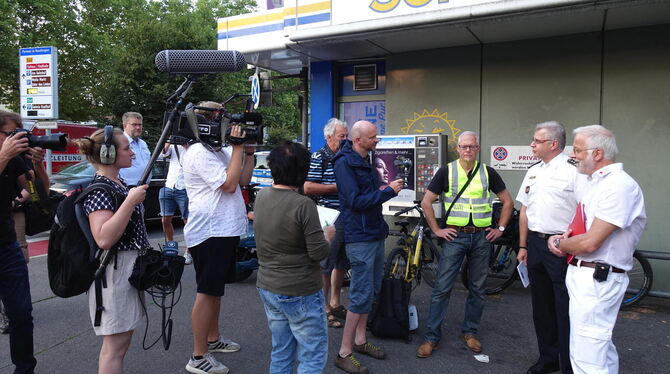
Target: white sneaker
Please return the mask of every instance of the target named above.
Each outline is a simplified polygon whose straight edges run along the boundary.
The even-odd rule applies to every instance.
[[[193,259],[190,253],[191,252],[185,252],[184,255],[185,261],[185,265],[191,265],[193,261]]]
[[[211,352],[220,352],[229,353],[239,351],[241,347],[238,343],[232,341],[232,340],[224,338],[225,337],[220,336],[216,342],[212,343],[208,343],[208,350],[211,354]]]
[[[188,372],[192,373],[201,374],[225,374],[229,372],[229,369],[224,365],[213,357],[210,353],[205,353],[202,359],[196,360],[191,356],[188,363],[185,368]]]

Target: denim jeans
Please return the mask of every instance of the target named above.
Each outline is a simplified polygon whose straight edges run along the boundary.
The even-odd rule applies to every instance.
[[[36,360],[33,354],[33,330],[32,307],[29,281],[27,265],[18,242],[0,245],[0,297],[5,307],[5,312],[9,320],[10,334],[10,351],[11,359],[16,368],[15,373],[33,373],[36,365]]]
[[[264,289],[258,288],[259,295],[263,303],[272,337],[272,346],[271,361],[269,374],[292,374],[295,358],[300,362],[297,369],[297,374],[319,373],[323,371],[327,360],[328,346],[328,332],[323,291],[321,290],[313,294],[305,296],[287,296],[274,293]]]
[[[384,239],[374,240],[374,241],[346,243],[346,253],[351,265],[351,280],[349,290],[349,297],[350,299],[349,310],[354,313],[359,314],[366,314],[371,312],[374,300],[376,299],[380,291],[383,274],[384,258]]]
[[[437,343],[441,340],[441,326],[446,314],[454,282],[459,272],[464,256],[467,256],[469,285],[469,292],[466,304],[465,314],[461,329],[464,334],[477,334],[485,302],[485,296],[484,287],[488,271],[491,243],[485,238],[486,231],[472,233],[459,232],[454,240],[445,242],[442,247],[436,283],[431,295],[431,301],[425,336],[426,340]]]

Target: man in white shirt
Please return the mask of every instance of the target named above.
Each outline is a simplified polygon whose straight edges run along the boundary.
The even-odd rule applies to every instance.
[[[614,162],[618,151],[613,133],[600,125],[592,125],[574,129],[573,158],[578,161],[578,172],[587,176],[584,186],[580,183],[577,190],[578,202],[583,206],[586,230],[584,234],[568,237],[568,233],[549,237],[549,249],[557,255],[570,254],[574,256],[567,271],[566,283],[570,299],[570,353],[572,368],[577,373],[619,373],[618,356],[612,340],[612,333],[620,306],[629,282],[627,272],[633,267],[633,254],[646,224],[646,217],[643,193],[639,186],[623,169],[623,164]]]
[[[549,251],[546,240],[552,235],[566,232],[574,214],[576,205],[574,190],[577,171],[563,152],[565,147],[566,136],[564,127],[559,122],[551,121],[536,125],[531,145],[532,153],[542,160],[531,166],[527,172],[516,198],[521,204],[519,224],[519,249],[518,260],[527,264],[532,296],[533,318],[540,356],[536,363],[528,369],[527,374],[538,374],[554,372],[560,370],[564,373],[572,373],[569,355],[569,298],[565,283],[567,264],[564,257],[556,256]]]
[[[227,373],[228,369],[211,355],[212,352],[234,352],[240,349],[240,345],[221,336],[219,330],[219,320],[221,297],[224,293],[226,283],[234,283],[235,273],[236,251],[240,236],[247,231],[247,223],[246,209],[240,186],[249,184],[254,164],[254,149],[243,144],[228,146],[221,149],[214,149],[211,145],[201,142],[190,146],[183,159],[184,182],[189,198],[189,218],[184,230],[184,237],[192,257],[196,274],[197,292],[192,314],[192,324],[194,344],[193,354],[186,367],[187,371],[194,373]],[[242,138],[244,134],[239,126],[231,126],[231,137]],[[207,137],[201,135],[202,141],[207,142]]]
[[[189,145],[179,145],[166,143],[163,149],[163,157],[169,159],[169,167],[164,186],[159,190],[159,198],[161,219],[166,241],[174,241],[174,229],[172,223],[173,218],[178,207],[182,220],[186,225],[188,216],[188,198],[184,183],[182,161],[185,153]],[[186,266],[192,264],[192,258],[187,248],[184,254]]]
[[[121,169],[119,173],[120,176],[128,186],[136,186],[138,183],[150,159],[151,154],[145,141],[139,138],[143,130],[143,118],[141,114],[136,112],[127,112],[122,115],[123,130],[130,143],[130,147],[134,154],[131,167]],[[151,179],[151,171],[146,181],[147,185]]]

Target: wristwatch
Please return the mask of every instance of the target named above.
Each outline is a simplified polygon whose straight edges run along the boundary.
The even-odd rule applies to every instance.
[[[555,238],[553,242],[553,245],[557,248],[561,247],[560,246],[560,244],[561,238]]]
[[[505,230],[505,226],[498,226],[498,230],[501,232],[504,232]]]

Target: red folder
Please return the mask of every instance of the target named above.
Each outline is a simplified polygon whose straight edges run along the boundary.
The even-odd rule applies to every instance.
[[[577,205],[575,214],[571,223],[569,226],[570,233],[569,235],[570,237],[586,233],[586,219],[583,207],[580,202]],[[575,256],[571,254],[567,254],[567,262],[570,263]]]

